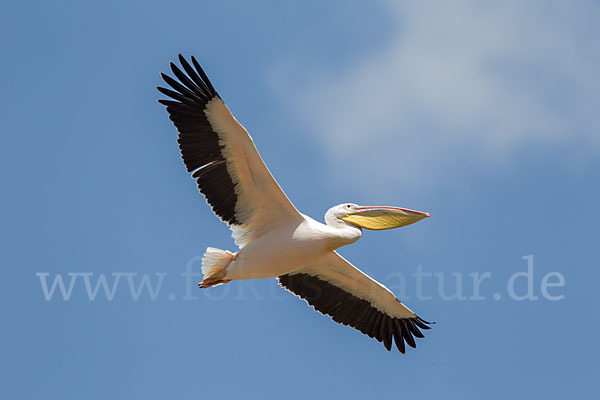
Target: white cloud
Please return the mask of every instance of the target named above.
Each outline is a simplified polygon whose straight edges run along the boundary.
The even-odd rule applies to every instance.
[[[392,179],[396,185],[422,190],[434,187],[448,175],[468,175],[470,170],[491,170],[507,167],[519,152],[557,152],[566,164],[580,153],[596,154],[600,149],[600,48],[597,39],[600,35],[595,16],[600,15],[600,5],[592,2],[527,1],[481,2],[477,1],[401,2],[391,1],[385,4],[394,23],[392,38],[381,38],[388,45],[375,51],[368,51],[342,70],[311,75],[311,84],[297,87],[292,80],[299,72],[279,70],[276,74],[280,93],[299,114],[331,160],[331,172],[339,176],[350,160],[359,160],[365,184],[373,188],[386,179],[367,179],[372,176]]]

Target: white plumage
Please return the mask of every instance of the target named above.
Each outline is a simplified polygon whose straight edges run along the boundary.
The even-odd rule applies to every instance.
[[[305,300],[317,310],[332,317],[334,321],[351,326],[380,341],[390,350],[393,342],[403,354],[406,344],[415,348],[414,337],[423,337],[419,329],[429,329],[428,324],[400,302],[391,291],[343,259],[335,250],[340,247],[354,242],[362,236],[362,228],[379,230],[394,228],[410,224],[430,216],[426,213],[395,207],[361,207],[351,203],[338,205],[328,211],[323,224],[299,212],[288,199],[268,170],[244,127],[238,123],[217,93],[197,61],[192,57],[193,68],[180,54],[179,59],[185,73],[171,62],[171,68],[178,81],[162,73],[163,79],[174,89],[157,88],[173,100],[158,100],[166,106],[171,119],[179,131],[178,141],[184,163],[215,213],[231,227],[233,237],[240,250],[236,253],[208,247],[202,260],[202,271],[205,276],[199,286],[204,288],[237,280],[277,277],[282,286]]]

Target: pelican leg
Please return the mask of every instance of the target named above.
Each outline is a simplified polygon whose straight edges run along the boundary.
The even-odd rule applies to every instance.
[[[202,289],[211,287],[216,286],[230,282],[231,280],[216,278],[206,278],[199,282],[198,284],[199,288],[203,288]]]

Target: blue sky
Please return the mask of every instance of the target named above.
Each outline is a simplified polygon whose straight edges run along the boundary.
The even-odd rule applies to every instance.
[[[269,398],[415,396],[470,399],[551,398],[590,394],[598,375],[597,305],[600,147],[600,47],[598,43],[600,4],[591,1],[471,2],[215,2],[24,2],[5,4],[0,20],[3,54],[1,107],[2,259],[2,397],[79,399],[256,397]],[[175,131],[158,99],[159,74],[179,52],[197,57],[233,113],[248,128],[269,168],[298,209],[319,220],[329,207],[342,202],[395,205],[431,212],[433,218],[399,230],[366,233],[360,241],[340,253],[399,294],[419,316],[439,323],[405,355],[386,352],[381,344],[322,316],[269,280],[235,283],[201,292],[181,274],[200,271],[198,259],[208,245],[235,250],[228,228],[212,215],[180,161]],[[110,285],[120,276],[111,301],[101,288],[92,301],[85,288],[85,278],[93,289],[102,273]],[[58,275],[74,287],[66,301],[58,288],[46,301],[42,281],[50,286]],[[528,277],[516,276],[510,295],[510,278],[527,270],[532,259],[531,287],[536,300],[515,300],[528,292]],[[146,273],[155,296],[144,287],[135,301],[128,283],[137,291]],[[476,301],[472,275],[484,278]],[[458,276],[464,300],[444,298],[456,292]],[[416,272],[428,273],[418,288]]]

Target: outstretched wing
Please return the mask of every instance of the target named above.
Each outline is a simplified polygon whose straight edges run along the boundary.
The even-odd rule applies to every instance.
[[[405,343],[412,347],[416,347],[414,337],[424,337],[419,329],[430,329],[430,323],[420,318],[398,300],[391,291],[355,267],[335,251],[318,262],[295,272],[278,277],[280,285],[303,299],[316,310],[331,317],[335,322],[350,326],[383,343],[386,349],[390,352],[393,340],[400,352],[405,354]]]
[[[300,214],[288,199],[270,173],[260,156],[250,136],[243,126],[235,119],[214,88],[195,58],[191,58],[193,68],[182,55],[178,56],[185,73],[171,62],[170,67],[177,80],[161,73],[162,78],[174,90],[158,87],[159,91],[174,100],[158,100],[161,104],[165,105],[171,119],[179,132],[178,142],[182,157],[188,172],[196,179],[199,190],[203,193],[213,212],[231,227],[236,244],[242,247],[249,241],[294,219],[300,218]]]

